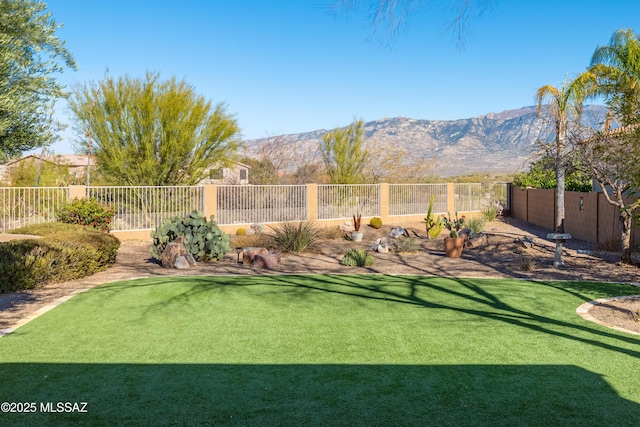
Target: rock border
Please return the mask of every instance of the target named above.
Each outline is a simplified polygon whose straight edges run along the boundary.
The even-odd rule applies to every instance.
[[[581,305],[576,309],[576,313],[586,320],[606,327],[612,329],[623,332],[635,335],[640,336],[640,333],[626,329],[621,327],[608,325],[608,324],[597,319],[589,314],[589,310],[594,306],[605,303],[617,300],[632,298],[636,297],[640,297],[640,295],[626,295],[628,296],[623,296],[604,298],[599,299],[592,301],[586,302]]]

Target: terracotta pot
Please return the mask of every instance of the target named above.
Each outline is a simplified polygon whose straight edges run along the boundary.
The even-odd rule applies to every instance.
[[[352,241],[362,241],[363,237],[363,232],[361,231],[352,231],[351,237],[352,235]]]
[[[444,238],[445,254],[446,257],[457,258],[461,257],[465,239],[461,237],[456,238],[446,237]]]

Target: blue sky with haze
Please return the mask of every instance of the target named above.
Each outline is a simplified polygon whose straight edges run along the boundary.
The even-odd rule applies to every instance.
[[[390,50],[375,40],[367,41],[371,29],[364,13],[336,16],[328,13],[332,0],[291,1],[121,0],[102,1],[48,0],[47,4],[56,21],[65,25],[58,33],[78,63],[78,71],[67,70],[57,78],[69,86],[100,80],[108,68],[110,76],[143,77],[146,71],[158,71],[163,78],[177,77],[193,85],[198,93],[215,103],[224,102],[229,113],[235,114],[245,139],[346,126],[356,117],[367,121],[396,116],[436,120],[460,119],[533,105],[535,89],[546,84],[561,85],[565,76],[572,77],[586,68],[597,45],[607,44],[614,30],[628,27],[640,32],[640,0],[548,0],[496,1],[493,10],[470,22],[464,48],[460,50],[445,26],[452,16],[449,0],[433,1],[409,19],[408,27],[397,35]],[[72,153],[72,140],[78,139],[70,127],[52,148],[57,154]],[[58,103],[57,117],[68,124],[73,118],[62,101]]]

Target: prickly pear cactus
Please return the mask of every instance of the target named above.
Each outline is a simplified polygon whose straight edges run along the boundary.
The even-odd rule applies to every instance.
[[[231,251],[229,240],[229,236],[221,231],[212,214],[209,221],[204,217],[204,213],[200,210],[193,210],[189,216],[183,218],[177,217],[173,217],[168,219],[151,233],[153,240],[153,245],[150,249],[151,254],[156,260],[161,260],[163,251],[169,243],[179,236],[184,236],[186,249],[198,260],[203,261],[218,260],[224,257],[225,253]]]

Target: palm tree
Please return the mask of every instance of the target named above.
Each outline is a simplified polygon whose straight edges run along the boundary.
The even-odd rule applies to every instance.
[[[561,88],[550,85],[541,86],[536,92],[537,109],[538,117],[542,114],[543,106],[547,107],[544,112],[552,118],[555,128],[554,142],[555,148],[556,195],[555,232],[564,233],[565,208],[564,204],[565,172],[567,165],[566,150],[570,120],[579,123],[582,108],[585,97],[593,93],[595,89],[595,77],[587,72],[570,81],[565,80]]]
[[[637,122],[640,103],[640,38],[630,29],[615,31],[608,46],[598,46],[593,55],[589,71],[597,77],[598,89],[598,94],[604,96],[606,102],[611,109],[616,119],[621,120],[621,125],[629,125]]]
[[[621,234],[621,261],[626,264],[631,262],[630,236],[635,212],[640,206],[640,200],[636,196],[631,201],[627,197],[640,189],[640,39],[630,28],[615,31],[608,45],[598,47],[594,52],[588,72],[597,79],[597,95],[602,96],[609,108],[610,115],[623,126],[611,131],[605,123],[605,129],[594,137],[583,142],[583,146],[594,177],[600,184],[607,202],[619,208],[619,222]]]

